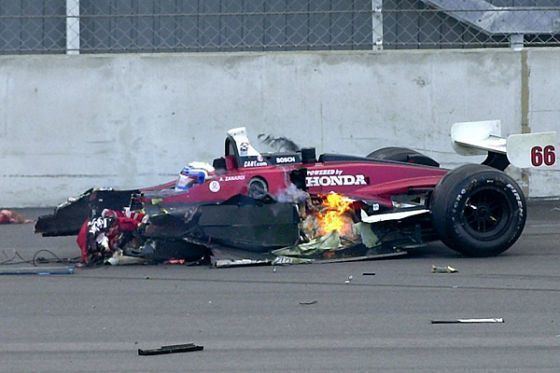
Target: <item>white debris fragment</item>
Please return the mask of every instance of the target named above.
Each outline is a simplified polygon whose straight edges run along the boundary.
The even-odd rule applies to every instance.
[[[440,266],[432,265],[432,273],[456,273],[459,271],[453,267],[449,266]]]

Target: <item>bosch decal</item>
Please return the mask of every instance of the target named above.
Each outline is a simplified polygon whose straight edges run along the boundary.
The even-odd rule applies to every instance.
[[[291,163],[295,163],[296,161],[296,157],[294,156],[287,156],[283,157],[277,157],[276,159],[276,163],[278,164]]]

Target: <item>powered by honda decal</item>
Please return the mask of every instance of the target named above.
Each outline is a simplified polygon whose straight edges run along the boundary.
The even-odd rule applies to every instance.
[[[361,174],[349,174],[345,175],[342,170],[334,169],[326,169],[322,170],[309,170],[306,179],[306,187],[331,186],[345,186],[368,185],[368,181],[365,175]]]

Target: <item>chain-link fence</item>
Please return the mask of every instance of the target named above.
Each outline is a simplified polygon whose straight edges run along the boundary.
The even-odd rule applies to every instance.
[[[111,6],[96,0],[81,0],[81,49],[85,52],[110,51],[221,51],[252,50],[334,49],[371,49],[371,0],[314,0],[310,1],[292,0],[251,0],[157,1],[130,1],[112,2]]]
[[[65,1],[55,0],[33,1],[11,0],[0,0],[0,53],[64,53],[66,49],[66,6]]]
[[[560,44],[560,0],[272,0],[0,0],[0,53],[8,54],[27,53],[101,53],[134,52],[225,51],[370,49],[464,48],[524,46],[555,46]]]
[[[527,46],[560,46],[560,0],[436,0],[383,0],[383,44],[385,48],[470,48],[518,46],[523,44]]]

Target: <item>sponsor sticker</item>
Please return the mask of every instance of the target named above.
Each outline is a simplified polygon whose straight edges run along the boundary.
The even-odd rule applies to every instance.
[[[331,186],[343,186],[366,185],[368,184],[365,175],[361,174],[351,175],[353,174],[344,175],[342,170],[332,169],[326,169],[322,170],[312,170],[308,171],[308,175],[306,178],[306,187]]]
[[[215,193],[219,191],[221,187],[219,182],[215,180],[210,182],[209,187],[210,191]]]
[[[269,165],[265,162],[261,162],[257,160],[250,160],[248,161],[244,161],[243,166],[244,167],[259,167],[265,166]]]
[[[276,158],[276,162],[277,164],[294,163],[296,162],[296,157],[294,156],[285,156],[283,157],[278,157]]]
[[[332,175],[336,175],[334,174],[340,175],[342,174],[342,170],[328,169],[324,169],[320,170],[309,170],[307,174],[309,176],[315,176]]]

